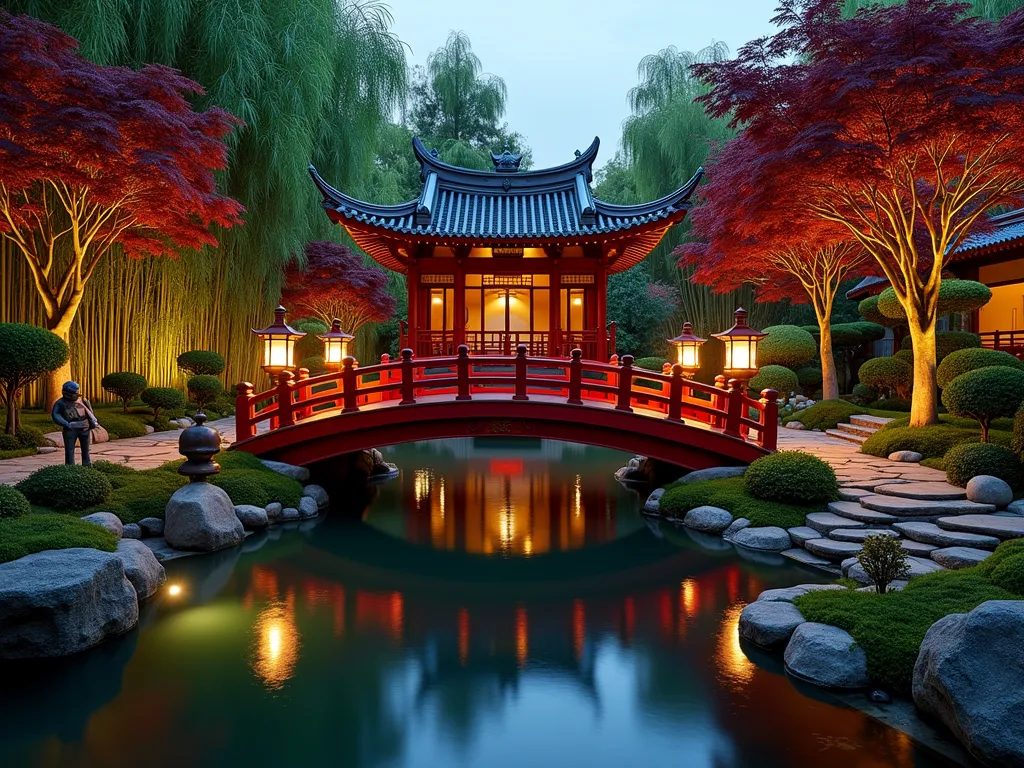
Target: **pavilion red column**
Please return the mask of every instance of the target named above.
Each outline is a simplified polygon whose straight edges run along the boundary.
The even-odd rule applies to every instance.
[[[465,266],[461,258],[457,259],[454,280],[454,296],[453,325],[454,345],[457,350],[460,345],[466,344],[466,311],[465,292],[466,281]]]
[[[548,355],[553,355],[567,356],[571,350],[562,349],[561,318],[561,272],[557,257],[552,259],[552,264],[549,282],[549,346]]]
[[[597,353],[601,362],[607,362],[609,355],[607,336],[607,309],[606,305],[607,293],[607,275],[604,265],[597,268],[595,276],[597,315],[596,321],[598,342]]]
[[[418,331],[421,326],[419,319],[420,271],[418,266],[410,265],[407,276],[407,303],[408,325],[408,345],[418,357],[419,354],[417,339]]]

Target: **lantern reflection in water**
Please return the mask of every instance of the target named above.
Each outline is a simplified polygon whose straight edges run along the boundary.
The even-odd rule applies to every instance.
[[[737,604],[728,608],[724,613],[717,640],[716,660],[720,678],[724,684],[731,686],[733,690],[740,690],[750,682],[755,672],[755,666],[747,657],[740,645],[738,626],[744,604]]]
[[[295,619],[295,600],[294,593],[290,591],[285,601],[273,601],[259,614],[254,625],[254,639],[251,654],[251,667],[269,690],[279,690],[294,675],[301,643],[301,639]]]

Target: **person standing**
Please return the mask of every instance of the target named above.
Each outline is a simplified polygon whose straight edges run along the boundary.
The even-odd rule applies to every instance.
[[[88,400],[81,398],[79,385],[71,380],[62,386],[62,397],[56,401],[51,411],[51,419],[62,428],[66,465],[75,465],[75,440],[79,442],[81,449],[82,466],[91,466],[90,450],[91,430],[97,427],[98,423]]]

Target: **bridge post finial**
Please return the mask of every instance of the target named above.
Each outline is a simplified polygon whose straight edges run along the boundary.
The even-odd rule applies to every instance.
[[[525,344],[518,344],[516,350],[516,357],[514,362],[515,370],[515,379],[513,400],[518,401],[524,401],[528,400],[526,379],[527,375],[527,357],[526,359],[527,347]]]
[[[254,436],[255,432],[252,423],[254,405],[252,398],[254,391],[254,385],[249,382],[241,382],[236,385],[236,440],[242,440]]]
[[[574,348],[571,352],[571,360],[569,366],[569,385],[567,402],[570,404],[582,404],[581,393],[582,395],[582,350],[579,348]]]
[[[758,432],[758,442],[764,449],[773,450],[777,449],[778,427],[778,401],[779,393],[775,389],[767,388],[761,391],[761,426]]]
[[[289,370],[284,370],[278,374],[277,381],[277,402],[278,426],[282,427],[294,425],[294,419],[292,397],[294,373]]]
[[[457,370],[457,394],[455,399],[458,401],[466,401],[471,400],[469,373],[469,347],[465,344],[458,345]]]
[[[409,348],[404,348],[401,352],[401,392],[402,398],[399,405],[405,405],[415,403],[414,385],[413,350]]]
[[[684,370],[682,365],[678,363],[669,367],[671,378],[669,385],[669,394],[668,419],[673,420],[681,420],[681,411],[683,396],[684,374]]]
[[[630,404],[632,395],[633,373],[632,365],[633,367],[634,357],[628,354],[620,357],[621,367],[619,374],[618,398],[615,410],[633,412]]]

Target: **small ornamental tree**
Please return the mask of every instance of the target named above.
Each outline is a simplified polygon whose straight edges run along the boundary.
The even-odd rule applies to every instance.
[[[940,389],[944,389],[954,380],[961,375],[969,371],[992,366],[1004,366],[1024,371],[1024,362],[1009,353],[992,349],[974,348],[967,348],[952,352],[941,361],[937,369],[937,383]]]
[[[395,310],[397,300],[388,292],[389,276],[384,270],[374,265],[367,265],[361,256],[344,246],[329,241],[315,241],[305,247],[305,268],[295,264],[287,270],[281,302],[291,310],[311,314],[330,327],[334,318],[341,320],[341,330],[354,335],[358,329],[368,322],[381,322],[389,318]]]
[[[140,374],[129,372],[117,372],[104,375],[101,381],[101,388],[122,400],[123,412],[127,413],[130,402],[142,392],[147,386],[147,379]]]
[[[959,417],[976,419],[981,426],[981,442],[988,442],[989,426],[991,421],[996,418],[1013,416],[1024,399],[1024,371],[1002,366],[993,366],[971,370],[953,379],[942,391],[942,403],[951,414]]]
[[[179,355],[176,362],[181,369],[192,375],[202,375],[219,376],[226,369],[226,362],[223,356],[216,352],[204,350],[191,350]]]
[[[734,59],[697,65],[694,72],[711,86],[699,99],[713,117],[726,118],[742,133],[731,141],[745,148],[731,153],[735,199],[744,201],[735,230],[751,238],[770,232],[773,249],[847,240],[869,255],[873,270],[886,276],[905,314],[915,353],[911,427],[937,422],[935,335],[942,270],[968,235],[991,226],[986,211],[1024,201],[1024,112],[1019,101],[1024,88],[1024,8],[995,23],[970,15],[970,5],[939,0],[907,0],[898,4],[873,4],[844,19],[845,0],[779,0],[778,33],[746,44]]]
[[[19,399],[22,388],[44,375],[61,368],[67,360],[69,352],[67,343],[54,333],[32,325],[16,323],[0,323],[0,384],[7,407],[5,434],[15,436],[20,425]]]
[[[175,410],[184,408],[185,404],[185,396],[178,390],[173,388],[163,387],[149,387],[141,393],[141,400],[152,409],[154,414],[154,421],[159,417],[160,411],[164,409]]]
[[[217,376],[204,374],[193,376],[188,380],[187,385],[189,396],[197,405],[200,411],[204,411],[207,406],[212,403],[225,392],[223,385]]]
[[[907,554],[897,536],[875,535],[864,539],[862,549],[856,556],[859,563],[872,582],[878,594],[886,594],[888,587],[893,581],[907,577],[910,568]]]

